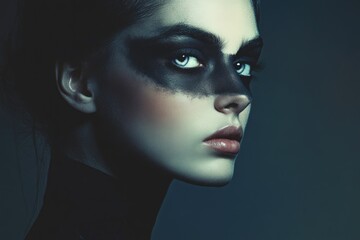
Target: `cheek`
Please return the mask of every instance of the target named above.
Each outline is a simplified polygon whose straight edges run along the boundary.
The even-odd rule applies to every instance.
[[[141,74],[134,72],[117,70],[113,72],[107,79],[101,79],[98,89],[98,108],[101,115],[106,115],[115,120],[118,124],[133,125],[144,125],[156,128],[172,128],[181,126],[186,127],[197,118],[196,115],[208,115],[210,111],[209,109],[212,105],[211,101],[199,101],[192,96],[173,92],[160,87],[150,82],[148,78]]]
[[[145,118],[150,122],[155,125],[162,125],[166,124],[170,122],[175,122],[181,115],[181,113],[186,113],[187,108],[185,107],[186,103],[175,97],[174,94],[159,88],[151,86],[142,87],[142,93],[138,100],[139,106],[138,117]]]
[[[228,180],[233,170],[233,161],[216,157],[204,147],[203,140],[216,130],[228,124],[230,120],[214,110],[214,97],[207,97],[201,98],[168,91],[148,83],[144,77],[136,73],[118,72],[110,78],[104,80],[99,87],[98,95],[99,113],[107,128],[115,139],[117,144],[124,138],[127,144],[132,144],[149,158],[147,159],[179,178],[188,180],[192,182],[205,183],[222,179]],[[115,150],[128,149],[128,145],[123,148],[117,145]]]

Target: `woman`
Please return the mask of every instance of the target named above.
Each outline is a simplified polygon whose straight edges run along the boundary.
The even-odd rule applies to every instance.
[[[43,208],[25,239],[149,239],[156,216],[167,189],[174,177],[191,183],[210,186],[222,186],[232,178],[234,165],[250,110],[251,96],[249,84],[260,54],[262,43],[257,26],[257,4],[249,0],[217,0],[109,1],[46,1],[23,2],[19,28],[6,75],[34,119],[36,129],[45,134],[51,146],[52,156]]]

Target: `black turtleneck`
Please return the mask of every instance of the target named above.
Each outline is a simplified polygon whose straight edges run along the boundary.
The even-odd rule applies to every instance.
[[[156,205],[146,202],[151,200],[151,190],[143,192],[139,188],[139,193],[134,189],[128,189],[120,180],[81,163],[64,157],[57,157],[51,162],[48,178],[48,182],[43,207],[37,219],[26,238],[28,240],[116,240],[140,240],[144,239],[149,240],[151,236],[151,231],[163,198],[167,190],[167,186],[160,192],[159,197],[155,199]],[[147,209],[148,205],[152,207],[152,209]]]

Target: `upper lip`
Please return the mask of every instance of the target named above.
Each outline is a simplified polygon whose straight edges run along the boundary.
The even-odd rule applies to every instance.
[[[241,139],[243,134],[243,131],[241,127],[231,126],[227,126],[223,128],[222,128],[214,133],[208,137],[203,140],[205,141],[213,139],[226,139],[235,140],[240,142]]]

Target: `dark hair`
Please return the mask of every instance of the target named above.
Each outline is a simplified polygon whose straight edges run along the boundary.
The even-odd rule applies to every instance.
[[[142,18],[147,16],[159,5],[161,1],[149,0],[51,0],[37,0],[29,1],[23,0],[18,7],[18,23],[11,36],[6,65],[3,70],[2,76],[5,83],[4,87],[6,92],[5,96],[17,96],[17,107],[22,107],[20,111],[27,111],[31,115],[36,127],[50,136],[54,136],[53,130],[57,129],[61,132],[59,128],[65,124],[57,124],[60,115],[65,115],[74,122],[81,121],[82,116],[74,111],[60,100],[60,96],[57,91],[55,81],[55,63],[60,62],[69,62],[77,63],[101,54],[101,50],[107,45],[114,33]]]

